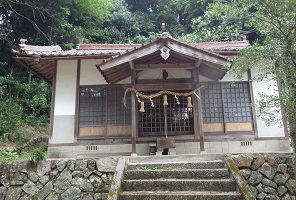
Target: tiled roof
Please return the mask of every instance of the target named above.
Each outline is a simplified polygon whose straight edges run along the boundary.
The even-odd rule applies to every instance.
[[[29,50],[25,50],[17,51],[13,50],[14,53],[20,56],[26,56],[39,55],[42,57],[58,57],[75,56],[79,56],[98,55],[104,55],[109,54],[114,55],[112,54],[122,53],[126,51],[127,50],[115,50],[111,49],[93,50],[79,50],[75,49],[69,50],[62,51],[64,50],[56,51],[37,51],[35,50],[39,48],[39,46],[36,46],[26,45],[31,47],[31,49]]]
[[[250,46],[249,42],[246,40],[242,40],[244,41],[237,41],[219,42],[211,42],[193,43],[191,44],[192,46],[203,49],[214,51],[238,51],[247,47]]]
[[[108,55],[108,54],[112,55],[120,53],[121,54],[126,52],[132,50],[136,49],[154,42],[155,40],[159,39],[159,37],[154,40],[145,44],[78,44],[76,49],[68,50],[62,50],[60,46],[57,45],[53,46],[39,46],[27,45],[23,43],[19,45],[19,50],[12,50],[12,52],[19,56],[26,56],[39,55],[42,57],[57,57],[76,56],[80,56],[103,55]],[[224,42],[213,42],[191,43],[187,43],[173,38],[173,40],[186,44],[199,49],[208,51],[213,52],[217,51],[217,52],[221,53],[221,51],[238,51],[250,45],[247,40],[240,41]]]

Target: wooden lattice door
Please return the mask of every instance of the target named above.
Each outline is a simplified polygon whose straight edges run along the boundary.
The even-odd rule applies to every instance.
[[[193,126],[193,113],[192,108],[187,108],[187,97],[183,97],[179,96],[177,98],[173,95],[167,95],[168,105],[164,108],[163,101],[163,97],[161,96],[153,99],[154,108],[149,99],[142,99],[145,103],[145,112],[139,112],[138,117],[138,130],[140,136],[165,136],[165,123],[167,123],[167,131],[168,135],[192,134],[194,133]],[[146,90],[145,94],[151,94],[156,92],[147,92]],[[167,116],[167,120],[165,120],[165,112]]]

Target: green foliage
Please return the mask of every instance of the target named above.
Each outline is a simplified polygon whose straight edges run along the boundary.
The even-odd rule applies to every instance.
[[[199,30],[193,34],[185,36],[194,41],[209,40],[229,40],[238,39],[239,34],[246,34],[250,39],[254,33],[261,37],[254,41],[253,47],[242,50],[238,56],[230,59],[234,62],[229,72],[240,77],[247,69],[257,67],[259,74],[253,79],[259,81],[263,81],[267,79],[272,80],[280,85],[281,90],[279,94],[261,94],[256,105],[259,116],[264,118],[266,122],[272,123],[278,119],[279,111],[280,106],[284,110],[288,123],[294,151],[296,154],[296,103],[295,101],[296,93],[296,14],[295,10],[296,4],[296,0],[284,0],[280,2],[277,0],[247,0],[243,1],[239,0],[221,1],[216,0],[213,4],[209,4],[204,16],[194,19],[193,23]]]
[[[30,130],[28,130],[28,129],[24,127],[21,127],[10,131],[8,134],[9,140],[15,143],[19,144],[23,144],[29,141],[33,135],[34,133]]]
[[[248,33],[247,29],[249,28],[248,21],[250,18],[250,14],[249,10],[251,5],[243,4],[241,0],[225,1],[221,1],[217,0],[212,3],[208,5],[204,15],[197,17],[192,20],[192,25],[195,30],[193,33],[187,34],[182,36],[181,39],[190,42],[213,41],[222,41],[241,40],[240,35]]]
[[[24,124],[40,125],[41,124],[48,123],[49,119],[50,105],[50,86],[38,80],[32,80],[30,83],[24,82],[20,79],[14,77],[14,74],[10,74],[6,76],[0,76],[0,135],[12,131],[16,132],[17,128]]]
[[[37,149],[33,149],[29,154],[29,158],[30,162],[34,163],[35,164],[39,163],[43,160],[44,160],[46,156],[45,152],[41,151],[43,150]]]
[[[21,125],[23,121],[22,122],[23,114],[23,108],[18,104],[16,102],[7,100],[3,101],[0,100],[0,136]]]
[[[17,152],[16,152],[11,148],[6,148],[4,149],[0,152],[0,156],[3,158],[0,158],[1,161],[11,160],[15,160],[19,158],[19,156]]]

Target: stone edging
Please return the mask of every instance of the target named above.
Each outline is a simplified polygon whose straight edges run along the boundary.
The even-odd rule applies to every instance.
[[[252,193],[250,188],[248,184],[243,177],[239,172],[239,170],[235,162],[230,156],[226,156],[224,159],[225,162],[227,166],[230,171],[231,174],[236,182],[239,189],[242,195],[244,200],[256,200],[256,199]]]
[[[121,192],[121,184],[124,177],[124,173],[126,169],[127,165],[128,159],[124,157],[120,158],[119,157],[118,161],[114,174],[113,181],[112,181],[108,196],[107,200],[115,200],[119,199],[119,196]]]

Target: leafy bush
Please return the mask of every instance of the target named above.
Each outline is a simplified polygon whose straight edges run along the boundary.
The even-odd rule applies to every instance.
[[[45,157],[45,152],[41,151],[43,150],[38,149],[34,149],[30,152],[29,156],[29,160],[33,163],[36,164],[40,162],[45,159],[46,155]]]
[[[14,160],[18,158],[19,156],[16,151],[15,153],[14,150],[11,148],[7,148],[3,149],[0,153],[1,155],[4,159],[5,160]]]
[[[18,144],[22,144],[28,142],[30,140],[34,133],[30,130],[28,130],[28,129],[24,127],[20,127],[20,128],[13,130],[8,133],[9,140]]]
[[[22,118],[23,112],[23,108],[17,103],[13,101],[6,100],[4,101],[0,101],[0,135],[4,135],[3,134],[8,132],[14,128],[19,126],[21,125],[23,121]]]

